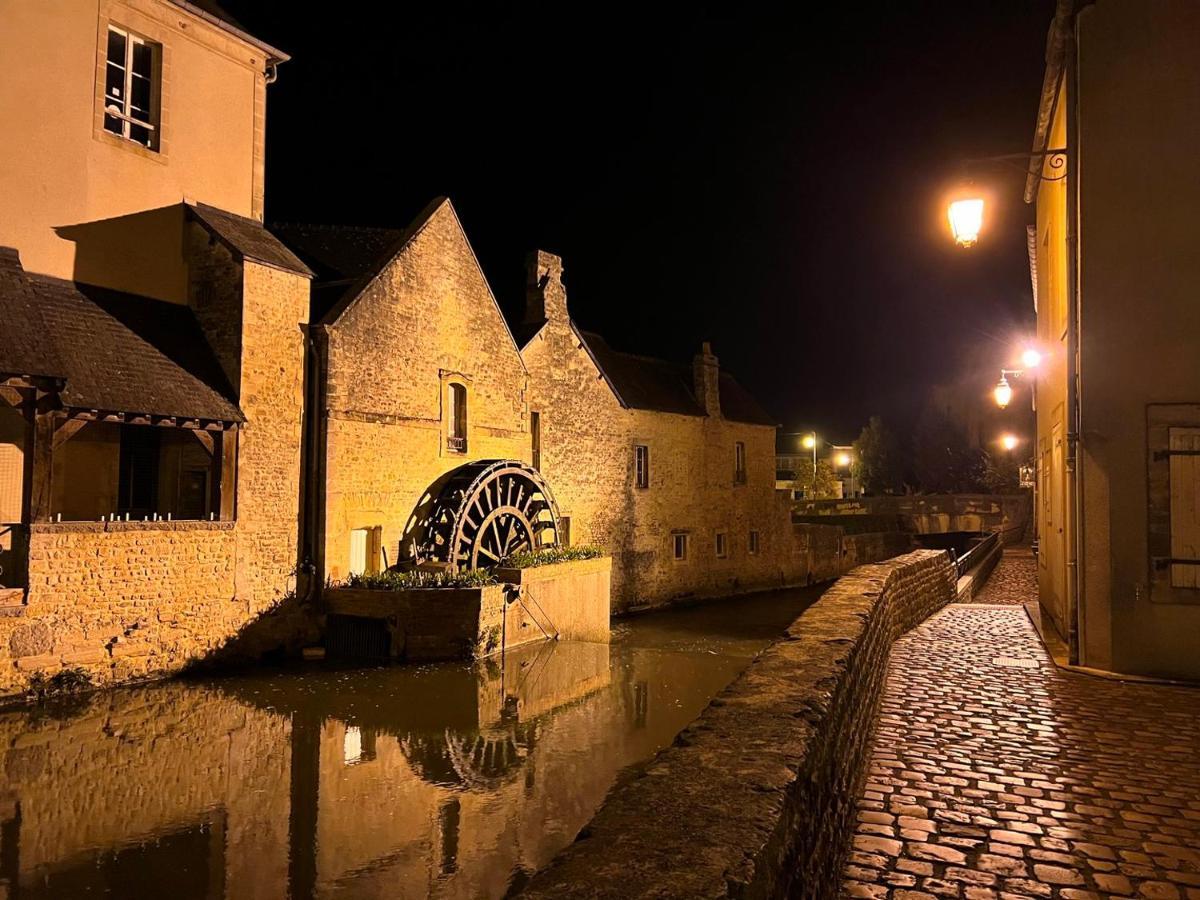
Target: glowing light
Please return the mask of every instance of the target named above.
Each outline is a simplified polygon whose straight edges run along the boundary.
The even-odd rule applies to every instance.
[[[1032,348],[1028,348],[1023,351],[1021,359],[1023,364],[1026,368],[1035,368],[1039,366],[1042,360],[1042,354],[1036,349]]]
[[[1016,448],[1020,440],[1014,435],[1006,432],[1001,438],[1001,444],[1006,451],[1010,451]]]
[[[835,462],[838,467],[844,468],[850,465],[851,459],[850,455],[844,451],[838,453],[835,457]]]
[[[1013,390],[1003,375],[994,389],[993,394],[996,404],[1001,408],[1006,408],[1011,401],[1013,394]]]
[[[816,445],[816,437],[812,434],[803,436],[802,445],[805,449],[813,449]]]
[[[949,205],[948,216],[955,241],[960,246],[966,248],[973,246],[977,241],[979,233],[982,227],[984,204],[983,198],[976,197],[965,199],[956,200]]]

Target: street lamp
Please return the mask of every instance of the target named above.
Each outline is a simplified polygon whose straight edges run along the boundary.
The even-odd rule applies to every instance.
[[[840,468],[845,468],[849,466],[851,462],[851,457],[847,452],[843,451],[836,454],[835,461],[836,465]]]
[[[1021,369],[1001,369],[1001,376],[993,391],[993,397],[997,405],[1002,409],[1008,406],[1013,396],[1013,390],[1008,380],[1009,375],[1014,379],[1025,375],[1028,370],[1037,368],[1042,360],[1042,353],[1032,346],[1024,350],[1021,358],[1026,367]]]
[[[1014,435],[1010,433],[1007,433],[1001,436],[1000,443],[1005,450],[1010,452],[1016,448],[1019,443],[1019,439]]]
[[[812,449],[812,499],[816,500],[817,490],[817,453],[818,439],[815,432],[811,432],[802,438],[802,446],[806,449]]]
[[[955,241],[960,247],[969,248],[977,242],[979,233],[982,227],[984,200],[978,197],[955,200],[949,205],[948,216]]]
[[[1001,409],[1007,408],[1013,396],[1013,391],[1006,378],[1005,370],[1002,370],[1002,374],[1000,379],[993,391],[993,396],[996,403]]]

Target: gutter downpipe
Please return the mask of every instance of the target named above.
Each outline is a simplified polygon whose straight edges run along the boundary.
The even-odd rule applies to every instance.
[[[1067,178],[1066,189],[1067,216],[1068,338],[1067,406],[1069,415],[1066,484],[1071,515],[1068,569],[1068,596],[1071,607],[1068,617],[1068,644],[1070,664],[1081,665],[1081,636],[1086,622],[1083,561],[1084,536],[1083,467],[1081,463],[1082,427],[1081,400],[1081,296],[1080,283],[1079,198],[1080,176],[1079,167],[1078,17],[1076,9],[1071,15],[1065,38],[1064,77],[1066,81]]]

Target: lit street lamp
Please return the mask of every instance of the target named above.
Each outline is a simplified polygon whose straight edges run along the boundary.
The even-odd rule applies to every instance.
[[[1018,446],[1019,440],[1016,436],[1010,433],[1007,433],[1001,436],[1000,443],[1005,450],[1010,452]]]
[[[984,200],[978,197],[973,197],[954,201],[949,205],[948,216],[955,241],[960,247],[969,248],[977,242],[979,233],[982,227]]]
[[[1006,376],[1002,373],[1000,380],[994,389],[993,394],[996,404],[1002,409],[1007,408],[1013,396],[1013,391],[1007,380]]]
[[[811,432],[802,438],[802,446],[806,449],[812,449],[812,480],[811,484],[812,494],[812,499],[816,499],[817,493],[817,453],[818,439],[815,432]]]

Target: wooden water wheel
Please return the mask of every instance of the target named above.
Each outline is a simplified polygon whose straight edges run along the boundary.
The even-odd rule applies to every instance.
[[[466,464],[455,472],[441,490],[426,527],[423,555],[443,561],[458,569],[491,568],[516,553],[556,546],[558,542],[558,510],[550,490],[537,471],[521,462],[508,460],[485,460]]]

